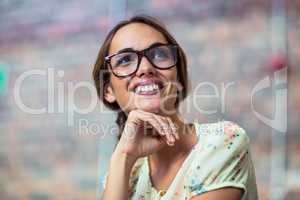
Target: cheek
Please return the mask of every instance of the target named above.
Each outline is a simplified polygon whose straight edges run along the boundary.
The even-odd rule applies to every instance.
[[[116,77],[114,77],[111,79],[111,83],[114,90],[114,93],[118,101],[124,101],[124,97],[125,98],[130,94],[126,94],[128,93],[128,87],[127,89],[128,84],[128,80],[126,79],[120,79]]]
[[[170,81],[176,81],[177,79],[177,71],[176,67],[172,68],[171,70],[167,70],[163,72],[162,72],[166,78]]]
[[[128,81],[126,78],[119,78],[112,75],[111,78],[111,83],[116,92],[117,92],[124,90],[124,88],[126,88]],[[122,87],[122,90],[121,89]]]

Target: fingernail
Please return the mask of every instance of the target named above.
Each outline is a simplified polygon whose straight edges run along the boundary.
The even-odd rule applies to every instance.
[[[167,141],[167,143],[169,146],[173,146],[175,144],[169,141]]]
[[[172,138],[170,134],[167,134],[168,141],[172,142]]]
[[[176,139],[179,139],[179,136],[177,130],[174,128],[170,129],[172,130],[172,134],[174,135]]]
[[[175,142],[175,138],[173,134],[171,134],[170,137],[172,142]]]
[[[175,130],[175,136],[178,141],[179,139],[179,135]]]

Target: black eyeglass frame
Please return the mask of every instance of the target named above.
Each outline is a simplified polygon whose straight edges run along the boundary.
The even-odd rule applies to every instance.
[[[171,68],[177,65],[178,59],[178,45],[174,44],[158,44],[160,45],[151,46],[143,50],[137,51],[139,50],[130,50],[118,53],[113,54],[105,57],[105,64],[108,64],[113,74],[117,77],[126,77],[136,73],[140,66],[141,61],[144,56],[155,68],[162,70],[166,70]],[[129,52],[136,53],[138,56],[138,61],[136,69],[131,73],[127,75],[119,75],[115,73],[112,66],[111,65],[111,58],[119,54],[124,53],[131,53]],[[162,46],[171,46],[171,50],[174,51],[174,59],[175,57],[174,65],[172,65],[166,68],[162,68],[157,66],[148,58],[147,53],[150,50],[154,48],[160,47]]]

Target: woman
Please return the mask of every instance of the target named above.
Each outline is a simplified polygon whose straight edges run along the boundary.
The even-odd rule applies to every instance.
[[[117,120],[120,130],[119,141],[112,155],[101,200],[133,199],[151,199],[234,200],[257,200],[257,195],[254,170],[249,152],[249,140],[243,129],[237,125],[230,122],[221,122],[208,124],[186,123],[181,119],[177,109],[180,102],[187,96],[188,90],[187,65],[185,55],[181,47],[161,23],[148,16],[136,16],[126,21],[122,21],[113,28],[106,38],[101,48],[94,68],[93,75],[98,94],[103,103],[110,108],[119,112]]]

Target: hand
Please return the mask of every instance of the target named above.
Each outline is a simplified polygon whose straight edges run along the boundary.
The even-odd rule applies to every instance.
[[[160,149],[165,145],[174,145],[176,138],[178,141],[179,137],[176,126],[169,117],[162,116],[152,113],[140,110],[132,110],[129,114],[123,131],[119,142],[117,148],[126,154],[132,156],[136,159],[156,152]]]

